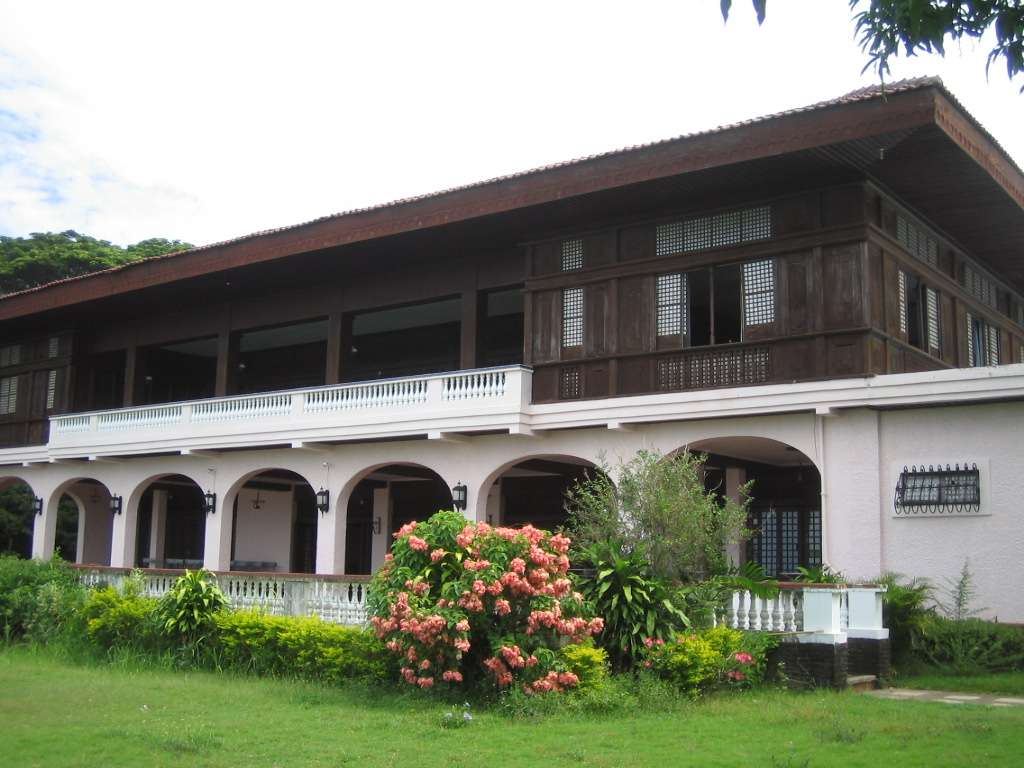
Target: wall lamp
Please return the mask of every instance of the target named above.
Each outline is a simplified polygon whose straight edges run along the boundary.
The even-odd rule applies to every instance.
[[[43,512],[43,499],[40,497],[33,497],[33,510],[37,516],[41,516]]]
[[[203,501],[203,511],[207,514],[215,514],[216,510],[216,493],[208,491],[204,494]]]
[[[460,482],[452,488],[452,495],[454,508],[460,511],[465,511],[467,507],[467,486]]]
[[[111,514],[114,515],[122,515],[123,501],[121,496],[117,495],[112,495],[109,502]]]
[[[373,520],[372,525],[372,529],[373,535],[378,535],[381,533],[382,525],[382,520],[380,515]]]
[[[327,513],[330,507],[330,500],[329,491],[321,487],[316,494],[316,504],[317,508],[321,514]]]

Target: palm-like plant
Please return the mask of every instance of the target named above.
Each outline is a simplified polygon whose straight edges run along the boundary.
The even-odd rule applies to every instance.
[[[216,613],[228,605],[228,600],[209,572],[204,569],[196,571],[186,570],[162,599],[159,605],[159,614],[165,634],[179,637],[188,642],[195,642],[212,623]]]
[[[600,643],[607,651],[614,666],[618,669],[628,668],[641,652],[646,638],[667,639],[676,630],[688,627],[689,623],[685,613],[672,601],[668,587],[652,575],[649,561],[639,550],[625,553],[615,543],[599,543],[587,547],[582,554],[593,568],[593,576],[581,580],[581,591],[597,615],[603,617],[606,626],[599,637]]]

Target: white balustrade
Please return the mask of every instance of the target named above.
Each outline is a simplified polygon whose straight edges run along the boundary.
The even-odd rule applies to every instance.
[[[529,401],[530,371],[520,366],[503,367],[409,377],[262,394],[246,395],[52,417],[48,450],[54,458],[201,448],[245,444],[245,439],[273,432],[283,441],[325,440],[345,436],[407,436],[414,426],[422,435],[432,432],[486,430],[504,427],[512,429],[523,426],[523,403]]]
[[[325,621],[338,624],[359,625],[366,623],[367,582],[332,577],[322,578],[314,575],[227,573],[215,573],[214,578],[234,609],[256,609],[273,615],[290,616],[318,616]],[[107,585],[122,590],[131,572],[121,569],[83,567],[78,569],[81,584],[93,588]],[[175,572],[141,571],[141,596],[159,599],[170,590],[180,574]]]
[[[735,591],[722,607],[714,612],[713,623],[747,631],[806,633],[834,636],[847,634],[851,637],[876,638],[888,637],[888,630],[884,628],[882,618],[882,604],[885,588],[873,585],[816,585],[800,586],[785,584],[773,597],[761,598],[747,591]]]

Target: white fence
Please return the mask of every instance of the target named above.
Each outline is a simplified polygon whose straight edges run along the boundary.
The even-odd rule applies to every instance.
[[[48,452],[57,458],[144,452],[154,449],[191,449],[370,436],[381,437],[506,428],[512,431],[523,426],[523,412],[531,397],[531,371],[521,366],[506,366],[260,394],[246,395],[51,417]]]
[[[214,573],[215,579],[233,607],[258,609],[274,615],[289,616],[317,616],[326,621],[339,624],[358,625],[366,623],[367,580],[356,577],[342,577],[289,574]],[[141,572],[142,586],[141,595],[158,599],[169,591],[182,572],[145,570]],[[86,567],[79,569],[81,582],[87,586],[108,585],[121,588],[131,572],[126,569]]]
[[[844,637],[883,639],[889,636],[883,624],[882,607],[885,587],[876,585],[809,585],[784,582],[775,596],[770,598],[760,598],[747,591],[734,592],[729,602],[716,615],[714,622],[742,630],[799,633],[814,637],[834,639]]]

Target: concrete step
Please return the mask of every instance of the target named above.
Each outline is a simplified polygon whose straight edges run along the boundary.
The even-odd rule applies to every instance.
[[[849,689],[860,692],[872,691],[878,689],[878,680],[876,675],[850,675],[847,679],[847,685]]]

